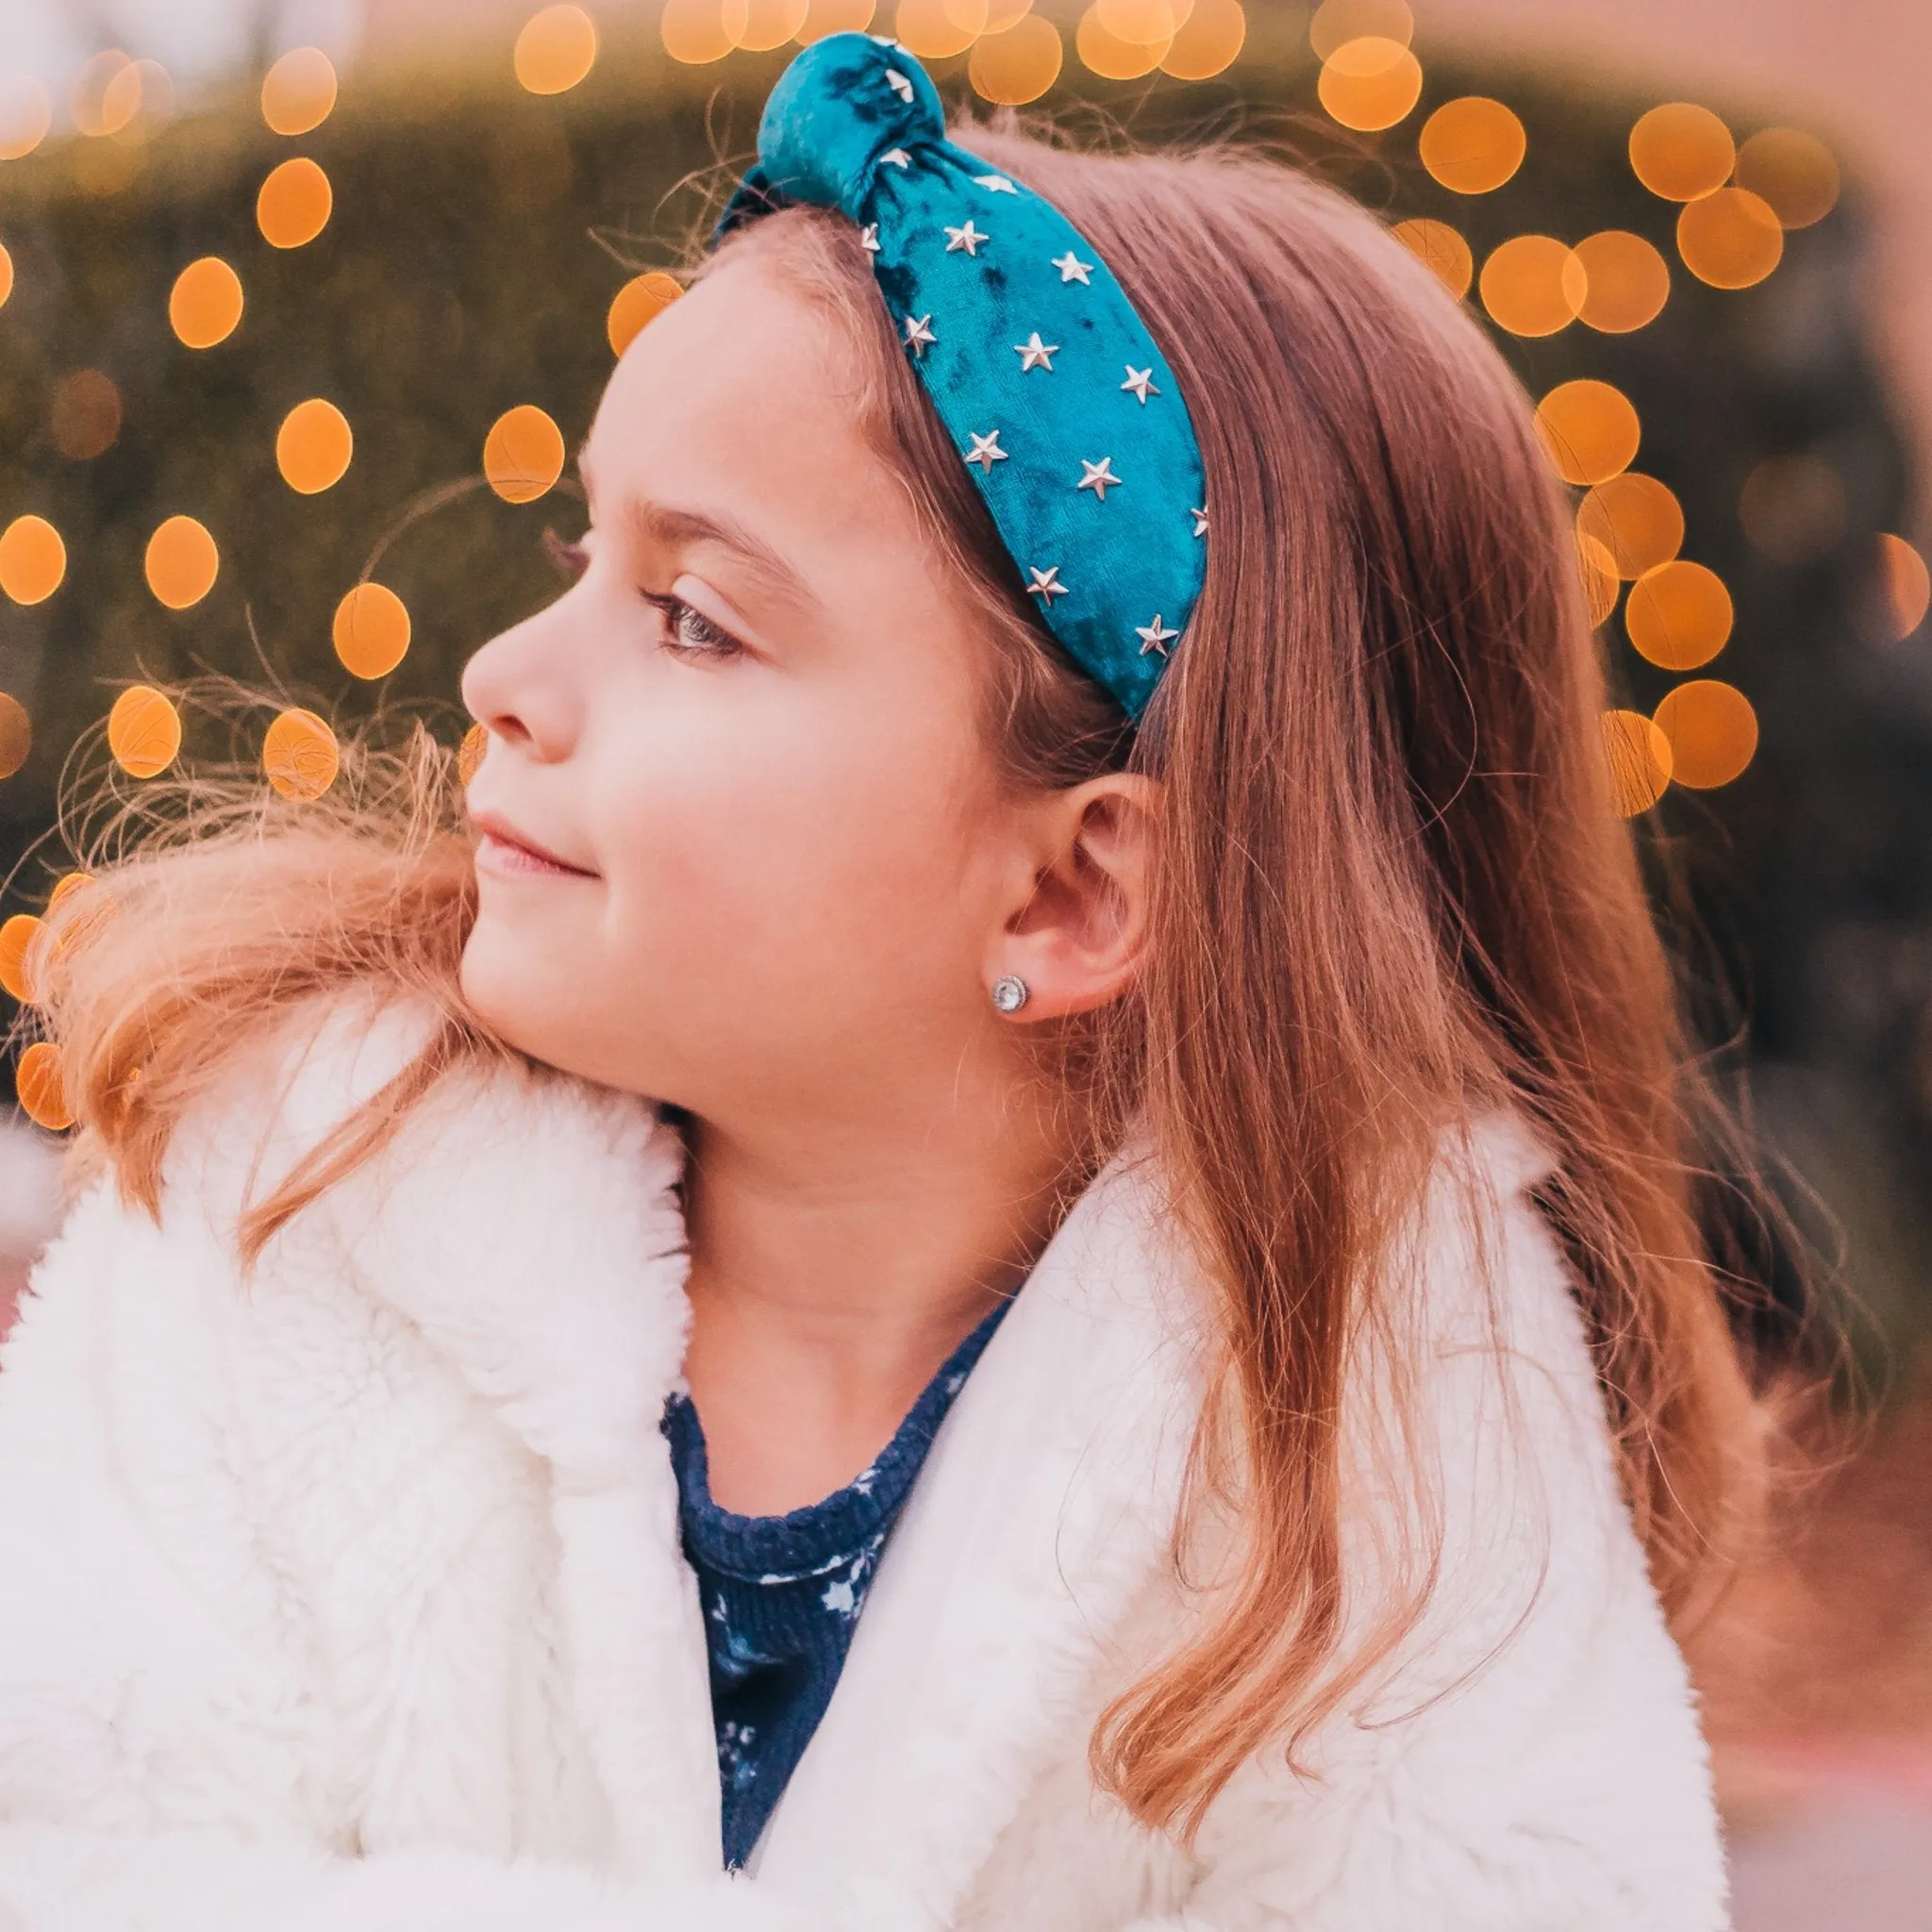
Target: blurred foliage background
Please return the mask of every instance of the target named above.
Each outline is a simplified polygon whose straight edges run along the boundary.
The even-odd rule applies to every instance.
[[[513,503],[485,485],[485,440],[506,411],[535,405],[574,450],[612,365],[612,299],[641,272],[676,262],[702,222],[719,165],[742,165],[772,79],[795,48],[679,60],[651,8],[605,32],[579,78],[510,33],[474,62],[386,76],[349,72],[333,105],[297,135],[267,124],[261,75],[171,115],[108,56],[80,85],[142,105],[113,130],[30,141],[0,112],[0,530],[37,516],[59,533],[65,568],[51,593],[0,597],[0,687],[31,720],[31,747],[0,787],[8,915],[33,915],[68,861],[47,840],[63,768],[127,685],[163,690],[206,669],[268,687],[344,729],[382,707],[424,708],[453,744],[465,724],[456,677],[472,649],[557,591],[538,540],[582,515],[566,481]],[[1435,53],[1398,0],[1250,8],[1238,56],[1209,78],[1095,72],[1109,65],[1084,17],[1034,9],[1064,49],[1054,84],[1019,109],[1101,141],[1266,140],[1409,229],[1492,327],[1533,399],[1579,380],[1613,385],[1641,426],[1624,465],[1663,483],[1682,508],[1681,557],[1716,574],[1735,608],[1729,636],[1708,661],[1666,669],[1633,648],[1628,596],[1604,614],[1603,637],[1618,704],[1636,718],[1634,808],[1708,1037],[1749,1063],[1766,1136],[1820,1201],[1807,1224],[1829,1247],[1844,1235],[1844,1282],[1870,1317],[1869,1360],[1910,1349],[1932,1317],[1932,678],[1908,445],[1872,353],[1868,208],[1855,177],[1778,225],[1774,266],[1729,287],[1697,274],[1678,232],[1690,202],[1652,192],[1633,165],[1633,131],[1658,99]],[[1668,299],[1639,327],[1596,327],[1575,285],[1557,325],[1524,333],[1496,251],[1519,237],[1646,239],[1668,270]],[[1642,765],[1655,741],[1638,727],[1687,680],[1723,682],[1756,719],[1737,776],[1691,785]],[[1469,192],[1424,163],[1432,117],[1478,96],[1511,111],[1524,137],[1521,164]],[[355,676],[338,658],[331,626],[341,599],[366,575],[401,599],[412,625],[407,655],[386,677]],[[276,434],[313,397],[341,412],[354,455],[338,482],[304,492],[283,480]],[[204,349],[170,326],[171,291],[191,263],[218,257],[243,294],[239,325]],[[166,518],[192,517],[214,539],[212,588],[171,609],[149,588],[149,541]],[[326,220],[297,246],[264,237],[258,198],[273,169],[306,157],[327,176]],[[943,92],[962,108],[992,111],[974,85],[975,52],[925,53]],[[1747,101],[1703,100],[1741,143],[1768,120]]]

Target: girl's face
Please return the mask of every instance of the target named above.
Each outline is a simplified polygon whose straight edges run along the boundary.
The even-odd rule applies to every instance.
[[[1008,966],[1001,933],[1037,872],[1039,829],[1001,786],[975,724],[986,642],[919,529],[908,492],[866,444],[857,420],[852,349],[829,320],[754,253],[723,264],[648,326],[621,359],[599,407],[581,464],[591,513],[577,580],[556,603],[483,646],[462,675],[464,703],[491,734],[468,795],[478,827],[478,915],[461,964],[465,995],[507,1039],[543,1062],[710,1115],[824,1102],[828,1076],[851,1091],[949,1074],[966,1042],[1000,1025],[985,990]],[[491,827],[566,863],[541,870]]]

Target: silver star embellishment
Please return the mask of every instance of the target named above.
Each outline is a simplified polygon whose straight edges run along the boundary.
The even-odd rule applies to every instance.
[[[931,316],[929,312],[924,316],[915,318],[909,316],[905,319],[905,345],[913,349],[916,358],[923,358],[924,347],[934,344],[937,339],[930,327]]]
[[[914,88],[908,76],[895,69],[889,69],[886,75],[889,85],[903,100],[908,103],[913,99]]]
[[[1164,628],[1161,615],[1157,612],[1150,626],[1136,627],[1136,633],[1141,640],[1141,656],[1153,650],[1165,658],[1169,644],[1179,636],[1179,631],[1170,628]]]
[[[883,153],[880,158],[882,162],[890,163],[903,169],[909,167],[909,153],[902,147],[896,147]]]
[[[975,230],[970,217],[964,225],[958,226],[942,225],[948,240],[945,253],[962,250],[976,258],[976,247],[990,240],[989,234]]]
[[[1058,580],[1058,565],[1042,570],[1038,567],[1029,567],[1033,581],[1027,586],[1028,593],[1041,595],[1046,608],[1050,609],[1053,596],[1070,594],[1070,589]]]
[[[1015,184],[1009,179],[996,173],[972,178],[975,184],[996,192],[1018,193]]]
[[[1104,503],[1108,487],[1121,487],[1123,480],[1111,470],[1111,458],[1109,455],[1094,462],[1081,459],[1083,475],[1075,490],[1092,489],[1098,500]]]
[[[983,435],[969,431],[973,447],[964,458],[968,465],[978,464],[989,474],[995,461],[1008,459],[1009,454],[998,446],[999,429]]]
[[[880,251],[880,243],[878,232],[878,224],[874,222],[864,225],[861,230],[861,245],[868,253],[876,254]]]
[[[1189,514],[1193,520],[1192,535],[1196,538],[1203,538],[1208,532],[1208,515],[1204,508],[1190,508]]]
[[[1028,342],[1013,345],[1015,351],[1023,356],[1022,373],[1029,372],[1037,366],[1043,366],[1049,373],[1053,373],[1052,355],[1058,353],[1059,345],[1044,344],[1037,329],[1032,332]]]
[[[1060,271],[1063,285],[1076,280],[1083,285],[1091,286],[1091,275],[1093,265],[1081,262],[1070,248],[1063,257],[1053,258],[1052,265]]]
[[[1150,393],[1156,395],[1162,393],[1159,388],[1152,382],[1152,367],[1137,371],[1131,364],[1125,364],[1126,379],[1121,386],[1122,390],[1133,392],[1143,407]]]

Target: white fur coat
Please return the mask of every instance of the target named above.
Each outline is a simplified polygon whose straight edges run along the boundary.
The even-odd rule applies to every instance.
[[[1522,1192],[1539,1168],[1519,1132],[1491,1124],[1469,1141],[1487,1225],[1460,1214],[1446,1181],[1390,1275],[1427,1420],[1413,1465],[1431,1474],[1407,1501],[1367,1453],[1351,1459],[1351,1566],[1372,1578],[1426,1491],[1442,1542],[1436,1609],[1378,1686],[1315,1734],[1309,1778],[1261,1752],[1226,1786],[1190,1851],[1138,1827],[1088,1776],[1089,1733],[1105,1704],[1203,1608],[1177,1585],[1169,1541],[1200,1391],[1193,1275],[1166,1231],[1147,1165],[1119,1156],[1066,1220],[950,1414],[884,1558],[835,1697],[744,1876],[720,1874],[718,1781],[696,1587],[678,1552],[674,1481],[658,1422],[687,1327],[677,1137],[645,1102],[558,1076],[480,1069],[446,1080],[384,1155],[300,1214],[244,1281],[232,1256],[233,1217],[265,1133],[259,1188],[408,1057],[424,1015],[391,1004],[371,1028],[337,1001],[283,1084],[258,1069],[189,1124],[171,1147],[160,1226],[96,1182],[67,1214],[0,1355],[0,1927],[24,1932],[1717,1932],[1727,1924],[1723,1857],[1695,1705],[1618,1492],[1593,1374],[1557,1248]]]

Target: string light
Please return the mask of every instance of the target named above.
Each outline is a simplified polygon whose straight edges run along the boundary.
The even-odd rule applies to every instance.
[[[157,775],[175,760],[182,741],[182,724],[175,704],[165,693],[146,684],[134,684],[120,693],[109,712],[107,740],[114,759],[132,776],[143,779]]]
[[[167,518],[152,535],[144,554],[144,575],[151,591],[163,606],[177,610],[192,607],[206,596],[215,583],[219,570],[219,548],[207,527],[191,516],[179,514]]]
[[[299,802],[318,798],[331,787],[340,770],[340,751],[336,736],[326,722],[315,713],[298,707],[282,711],[270,724],[264,738],[261,765],[270,786],[280,795]]]
[[[1588,276],[1575,252],[1553,237],[1532,234],[1504,242],[1485,261],[1477,287],[1484,308],[1500,326],[1516,335],[1533,338],[1556,333],[1576,319],[1588,295]]]
[[[637,275],[624,285],[613,299],[607,315],[607,337],[613,354],[619,357],[647,324],[682,294],[684,289],[675,277],[662,271],[651,271]]]
[[[801,43],[809,43],[837,32],[864,30],[871,25],[875,10],[874,0],[808,0],[806,19],[795,37]],[[1026,11],[1024,4],[1018,11]]]
[[[407,607],[393,590],[371,580],[354,587],[339,603],[332,623],[332,645],[339,659],[351,674],[365,680],[375,680],[391,673],[407,654],[411,635],[411,622]]]
[[[169,321],[177,338],[189,348],[207,349],[225,340],[241,323],[244,305],[242,285],[234,269],[223,258],[211,256],[200,258],[183,270],[172,287],[169,303]]]
[[[98,369],[86,368],[63,376],[55,389],[50,414],[50,426],[54,443],[63,457],[75,461],[90,460],[105,453],[117,440],[124,417],[120,391],[110,377]]]
[[[73,1125],[75,1118],[67,1097],[58,1048],[52,1041],[33,1041],[23,1053],[15,1070],[15,1089],[23,1109],[36,1124],[48,1131],[61,1132]]]
[[[1626,819],[1653,808],[1669,786],[1674,773],[1674,750],[1668,735],[1651,719],[1632,709],[1609,709],[1602,715],[1602,739],[1615,808]]]
[[[1694,275],[1709,285],[1727,290],[1746,288],[1763,280],[1776,268],[1783,253],[1783,229],[1770,205],[1749,190],[1722,186],[1710,193],[1688,204],[1677,218],[1676,234],[1679,255]]]
[[[347,471],[353,455],[353,437],[346,418],[337,406],[324,398],[312,398],[296,405],[285,418],[277,435],[275,450],[278,470],[290,487],[302,494],[316,494],[332,487]]]
[[[1690,203],[1714,192],[1730,177],[1736,156],[1732,136],[1723,121],[1709,109],[1691,103],[1676,102],[1656,107],[1638,119],[1629,137],[1628,151],[1633,170],[1643,186],[1663,199]]]
[[[593,22],[582,8],[568,3],[546,7],[525,23],[513,48],[513,69],[518,82],[530,93],[552,96],[574,89],[588,75],[599,54],[598,35]]]
[[[982,98],[998,105],[1023,106],[1044,95],[1060,75],[1064,55],[1059,32],[1051,20],[1030,12],[1004,29],[985,35],[975,42],[969,57],[968,75],[972,86]]]
[[[1676,558],[1648,569],[1633,584],[1624,610],[1625,630],[1633,646],[1646,660],[1666,670],[1682,671],[1698,668],[1717,656],[1730,637],[1734,615],[1732,599],[1724,582],[1705,565]]]
[[[1670,744],[1673,780],[1695,791],[1716,789],[1733,782],[1750,764],[1758,743],[1758,725],[1754,708],[1743,694],[1726,682],[1699,678],[1675,687],[1659,704],[1654,721]]]
[[[1430,218],[1413,218],[1397,223],[1391,232],[1432,270],[1457,301],[1466,296],[1474,276],[1474,258],[1468,243],[1457,230],[1446,224]]]
[[[560,477],[565,458],[565,444],[560,429],[547,413],[534,405],[520,405],[504,413],[492,425],[486,438],[483,458],[484,474],[491,490],[505,501],[519,505],[541,498]]]
[[[1420,98],[1424,76],[1419,63],[1405,42],[1373,34],[1345,42],[1324,60],[1317,81],[1317,97],[1331,118],[1351,130],[1369,132],[1392,126],[1407,117]]]
[[[284,54],[272,64],[264,77],[260,94],[260,108],[264,122],[272,131],[286,138],[308,134],[328,118],[337,104],[339,85],[334,64],[321,48],[306,45]]]
[[[21,158],[32,153],[48,133],[52,120],[52,105],[45,89],[38,81],[26,76],[14,76],[0,81],[0,161]]]
[[[1774,126],[1752,135],[1739,149],[1734,177],[1736,185],[1759,196],[1773,210],[1780,225],[1787,230],[1807,227],[1824,218],[1837,204],[1840,187],[1838,163],[1829,147],[1816,137],[1795,128]]]
[[[1203,81],[1223,73],[1238,57],[1245,42],[1247,27],[1246,14],[1239,0],[1195,0],[1176,29],[1159,68],[1171,77],[1185,81]]]
[[[737,44],[727,30],[722,0],[667,0],[658,28],[665,50],[674,59],[686,64],[707,64],[722,58]]]
[[[16,517],[0,534],[0,591],[17,605],[31,606],[43,602],[58,589],[65,576],[67,555],[63,540],[51,523],[37,514],[29,513]]]
[[[319,235],[329,220],[333,205],[332,187],[325,171],[310,158],[294,158],[278,164],[264,180],[258,196],[257,218],[260,233],[273,246],[285,250],[306,245]]]
[[[1877,539],[1882,586],[1889,634],[1893,641],[1902,641],[1918,629],[1932,603],[1932,577],[1924,556],[1908,541],[1896,534],[1884,533]]]
[[[1662,311],[1670,291],[1670,270],[1661,253],[1644,238],[1625,230],[1603,230],[1576,243],[1574,254],[1584,273],[1586,289],[1577,315],[1586,325],[1602,333],[1627,333],[1644,326]]]
[[[809,8],[808,0],[724,0],[725,27],[738,46],[753,52],[772,51],[796,36],[805,26]]]
[[[898,0],[893,36],[922,60],[949,58],[966,51],[985,28],[988,17],[987,0]]]
[[[1424,123],[1419,138],[1419,158],[1436,182],[1457,193],[1474,195],[1494,192],[1515,175],[1526,154],[1526,135],[1520,118],[1503,103],[1484,96],[1469,96],[1448,102],[1435,110]]]
[[[1686,523],[1678,500],[1666,485],[1651,475],[1626,471],[1590,490],[1577,511],[1578,535],[1595,540],[1610,557],[1620,577],[1632,581],[1653,568],[1675,558],[1683,542]]]
[[[31,749],[33,736],[30,718],[24,705],[9,693],[0,692],[0,780],[12,776],[25,763]]]
[[[1611,384],[1586,378],[1564,383],[1544,395],[1534,417],[1541,438],[1566,483],[1588,486],[1603,484],[1628,468],[1638,453],[1641,427],[1634,405]]]

